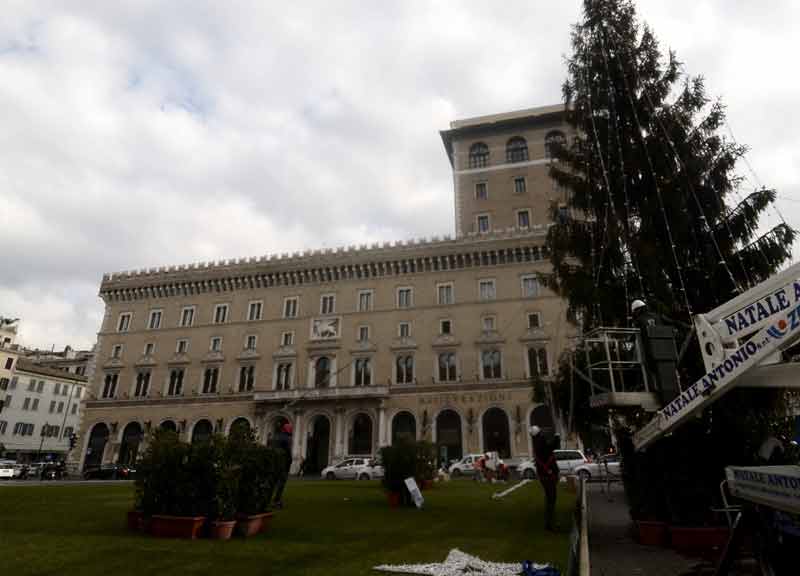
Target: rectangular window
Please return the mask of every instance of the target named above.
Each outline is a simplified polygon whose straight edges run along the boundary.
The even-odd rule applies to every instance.
[[[293,346],[294,342],[294,331],[289,331],[287,332],[283,332],[281,338],[281,346],[286,347]]]
[[[44,389],[45,383],[45,381],[41,380],[38,382],[37,389],[37,393],[42,393]]]
[[[54,385],[54,389],[53,394],[55,395],[59,395],[60,393],[60,383],[55,383]]]
[[[439,372],[439,382],[453,382],[457,380],[456,367],[456,355],[452,352],[440,353],[438,358]]]
[[[258,321],[262,319],[262,313],[263,303],[260,301],[249,302],[248,311],[248,321]]]
[[[181,309],[180,324],[181,327],[189,327],[193,326],[195,313],[195,306],[186,306]]]
[[[528,329],[537,329],[541,327],[541,318],[539,312],[535,312],[531,313],[528,313],[527,316]]]
[[[162,316],[162,310],[151,310],[150,313],[148,325],[148,329],[152,330],[160,328],[161,324]]]
[[[454,303],[454,292],[452,282],[447,284],[441,284],[437,285],[437,296],[439,305],[450,305]]]
[[[36,380],[34,379],[30,379],[27,389],[27,391],[35,391],[36,385]]]
[[[7,421],[0,421],[0,435],[5,435],[7,428]]]
[[[401,339],[410,338],[410,324],[407,322],[402,322],[398,324],[398,334]]]
[[[150,382],[151,374],[149,370],[145,371],[141,371],[137,373],[134,395],[136,397],[145,397],[148,395]]]
[[[22,410],[28,410],[30,406],[30,398],[28,397],[26,397],[23,402]]]
[[[335,295],[328,294],[321,296],[320,313],[323,315],[333,314],[335,310]]]
[[[490,332],[496,330],[495,320],[495,316],[484,316],[482,319],[482,327],[484,331]]]
[[[5,390],[8,388],[9,380],[8,378],[0,378],[0,390]]]
[[[363,312],[372,311],[372,306],[373,290],[363,290],[358,293],[359,300],[358,301],[358,311]]]
[[[477,230],[479,234],[488,233],[490,229],[490,219],[489,215],[477,215]]]
[[[112,347],[112,351],[111,358],[114,359],[120,359],[121,357],[123,347],[121,344],[117,344]]]
[[[175,368],[170,371],[170,375],[167,393],[170,396],[178,396],[182,394],[184,375],[186,371],[182,368]]]
[[[56,405],[56,401],[51,401],[50,404],[49,409],[49,413],[54,413],[55,411]]]
[[[440,335],[450,335],[452,332],[452,324],[451,320],[448,319],[444,320],[440,320]]]
[[[524,229],[530,228],[530,214],[528,210],[518,210],[517,213],[517,224],[519,228]]]
[[[72,404],[71,410],[71,414],[74,415],[77,413],[78,405],[77,401]]]
[[[298,297],[289,297],[284,299],[283,316],[285,318],[293,318],[297,317],[298,313]]]
[[[202,390],[202,394],[211,394],[216,393],[217,389],[219,374],[219,368],[214,367],[212,368],[207,368],[204,372],[204,376]]]
[[[186,339],[178,339],[176,345],[176,353],[179,354],[186,354],[188,351],[188,340]]]
[[[65,427],[64,430],[63,434],[63,438],[69,438],[72,434],[74,430],[73,427]]]
[[[529,371],[531,375],[547,376],[549,373],[548,361],[546,348],[528,348],[528,355]]]
[[[402,288],[398,288],[397,293],[397,304],[398,308],[411,308],[413,305],[413,289],[410,287],[404,287]]]
[[[403,355],[396,358],[396,383],[401,384],[408,384],[413,383],[414,375],[414,357],[411,355]]]
[[[291,386],[293,367],[292,363],[278,363],[276,370],[276,375],[275,390],[289,390]]]
[[[17,386],[18,378],[19,377],[15,376],[11,378],[9,385],[9,390],[15,390]]]
[[[83,389],[79,387],[80,388],[77,388],[75,396],[78,400],[79,399],[82,397],[82,391]]]
[[[212,337],[210,341],[210,351],[215,352],[221,352],[222,348],[222,338],[220,337]]]
[[[214,324],[222,324],[227,321],[229,305],[227,304],[216,304],[214,310]]]
[[[105,375],[104,384],[102,394],[102,398],[112,398],[116,397],[116,391],[118,382],[119,374],[117,373],[110,373]]]
[[[522,298],[533,298],[538,296],[540,287],[538,277],[530,275],[522,277]]]
[[[126,332],[130,329],[131,317],[131,313],[127,312],[128,313],[122,313],[119,315],[117,329],[118,332]]]
[[[4,402],[5,409],[6,408],[10,408],[11,407],[12,399],[13,399],[11,395],[6,395]]]
[[[144,352],[144,356],[146,357],[150,357],[154,354],[155,350],[155,344],[151,342],[145,344]]]
[[[517,194],[524,194],[526,191],[526,181],[524,177],[515,177],[514,180],[514,192]]]
[[[255,367],[252,365],[245,366],[240,366],[239,388],[238,387],[239,392],[243,392],[252,391],[254,387],[254,371]]]
[[[58,404],[57,413],[59,413],[59,414],[63,413],[64,407],[64,402],[59,402]]]
[[[39,406],[39,398],[34,398],[31,407],[32,412],[33,411],[37,411]]]
[[[486,280],[479,280],[479,294],[480,300],[494,300],[496,296],[495,283],[495,279],[490,279]]]
[[[477,182],[475,185],[475,196],[476,200],[488,200],[488,182]]]
[[[355,369],[354,386],[367,386],[371,385],[371,362],[370,358],[357,358],[355,362]]]
[[[500,351],[496,350],[486,350],[481,353],[481,362],[483,371],[482,374],[484,379],[497,379],[501,378],[502,368]]]
[[[256,350],[257,340],[257,336],[255,335],[249,335],[246,337],[245,348],[245,349],[250,351],[254,351]]]
[[[62,396],[68,396],[69,394],[69,388],[67,385],[63,385],[62,390]]]
[[[11,357],[9,357],[6,359],[5,368],[7,370],[11,370],[13,366],[13,361],[15,360]]]
[[[358,326],[358,342],[369,342],[369,326]]]

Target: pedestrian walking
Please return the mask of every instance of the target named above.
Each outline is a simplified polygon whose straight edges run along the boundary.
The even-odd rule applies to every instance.
[[[545,529],[549,531],[555,531],[554,517],[558,483],[559,479],[559,470],[554,453],[555,442],[547,437],[538,426],[531,426],[530,433],[533,438],[533,446],[536,472],[543,489],[545,497]]]
[[[292,440],[292,427],[289,422],[285,422],[275,437],[274,440],[275,447],[278,451],[279,478],[277,483],[273,506],[277,509],[283,508],[283,493],[287,482],[292,460],[291,446]]]

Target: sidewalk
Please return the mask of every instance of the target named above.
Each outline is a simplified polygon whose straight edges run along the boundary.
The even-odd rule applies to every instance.
[[[610,494],[604,492],[605,485],[591,483],[587,488],[587,496],[589,512],[589,539],[591,570],[592,576],[678,576],[708,573],[708,564],[704,566],[705,570],[699,568],[704,564],[701,560],[686,558],[669,549],[656,547],[641,546],[633,540],[630,534],[630,526],[631,522],[621,483],[612,484]]]

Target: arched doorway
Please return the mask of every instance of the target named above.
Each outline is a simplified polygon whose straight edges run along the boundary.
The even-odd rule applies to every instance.
[[[350,432],[349,445],[349,455],[372,455],[372,420],[367,414],[359,413],[354,418]]]
[[[229,431],[229,436],[233,437],[238,436],[247,435],[251,429],[249,421],[243,417],[239,417],[234,420],[231,425]]]
[[[102,458],[109,436],[109,429],[105,423],[98,423],[92,429],[87,446],[86,456],[84,462],[84,469],[101,466],[102,462]]]
[[[143,431],[141,426],[136,422],[131,422],[125,427],[119,452],[118,463],[123,466],[131,466],[135,464],[140,444],[143,438]]]
[[[200,443],[209,441],[211,439],[213,432],[213,427],[210,421],[206,419],[202,419],[195,424],[192,432],[191,443]]]
[[[444,410],[438,414],[436,421],[436,438],[437,452],[440,463],[446,463],[453,460],[461,459],[463,455],[462,441],[461,422],[459,414],[452,410]]]
[[[304,474],[319,474],[329,463],[330,435],[330,421],[325,415],[318,415],[313,420],[311,426],[311,431],[308,442]]]
[[[177,427],[176,423],[172,420],[165,420],[160,424],[159,428],[162,430],[169,431],[177,433]]]
[[[398,442],[403,440],[410,441],[414,441],[416,438],[416,423],[414,415],[408,412],[400,412],[395,415],[392,421],[392,444],[396,444]]]
[[[504,410],[496,407],[492,407],[485,412],[482,419],[483,445],[484,452],[498,452],[501,458],[510,458],[511,454],[510,445],[510,438],[508,418]]]

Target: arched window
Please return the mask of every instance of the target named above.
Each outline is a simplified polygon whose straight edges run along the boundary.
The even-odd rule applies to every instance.
[[[553,151],[562,147],[566,144],[566,138],[563,132],[555,130],[548,133],[545,137],[545,154],[546,158],[553,158]]]
[[[482,362],[483,376],[484,379],[496,379],[501,378],[502,369],[501,362],[501,353],[497,350],[484,350],[481,357]]]
[[[413,382],[414,374],[414,362],[413,355],[405,355],[401,356],[398,356],[396,362],[396,382],[399,384],[409,384]]]
[[[456,356],[454,352],[439,353],[439,381],[444,382],[451,382],[456,380]]]
[[[355,377],[354,386],[369,386],[371,383],[371,364],[369,358],[357,358],[355,364]]]
[[[315,388],[325,388],[329,386],[330,372],[330,360],[328,357],[322,356],[315,361]]]
[[[481,141],[472,145],[469,152],[469,169],[485,167],[488,165],[489,155],[489,149],[487,145]]]
[[[509,163],[513,163],[526,161],[529,159],[527,143],[524,138],[517,136],[508,140],[506,147],[506,161]]]

